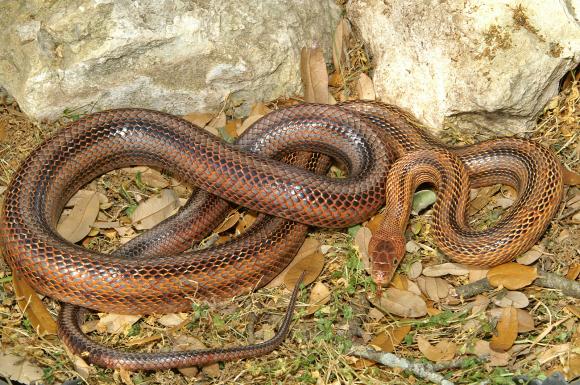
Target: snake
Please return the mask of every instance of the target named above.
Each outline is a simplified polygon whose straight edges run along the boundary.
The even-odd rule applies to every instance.
[[[494,139],[459,147],[444,145],[410,114],[395,106],[378,102],[354,101],[335,105],[301,104],[273,111],[254,123],[234,145],[226,142],[183,119],[166,113],[141,109],[119,109],[93,113],[71,123],[36,148],[18,168],[6,192],[0,219],[0,241],[6,263],[38,292],[63,302],[59,326],[63,326],[60,337],[76,354],[88,353],[88,360],[102,366],[136,369],[157,369],[259,356],[280,345],[291,321],[287,313],[275,337],[261,345],[170,356],[152,352],[145,358],[89,344],[79,327],[78,306],[99,311],[132,314],[166,313],[189,310],[192,299],[219,300],[250,292],[267,284],[291,262],[311,226],[340,229],[365,222],[387,204],[385,219],[371,241],[371,275],[379,286],[387,285],[404,254],[404,231],[408,219],[413,189],[424,183],[432,184],[439,192],[433,215],[433,233],[437,246],[453,260],[471,265],[492,266],[509,261],[534,245],[554,217],[563,196],[565,170],[551,150],[531,140],[513,137]],[[167,170],[200,190],[176,216],[108,256],[67,242],[56,232],[57,221],[67,201],[79,188],[108,171],[132,165],[145,165]],[[496,224],[482,231],[471,228],[466,214],[470,189],[500,183],[515,188],[518,197]],[[233,203],[265,214],[245,233],[224,245],[186,252],[192,239],[203,237],[224,218]],[[347,176],[336,179],[322,172],[325,157],[344,167]],[[291,164],[296,154],[322,154],[302,164]],[[296,288],[289,302],[292,308],[296,299]]]

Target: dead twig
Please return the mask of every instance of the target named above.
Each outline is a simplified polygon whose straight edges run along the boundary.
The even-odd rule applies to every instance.
[[[373,350],[364,346],[357,345],[359,346],[354,346],[349,354],[355,356],[370,360],[392,368],[399,368],[410,371],[416,376],[434,383],[444,385],[453,385],[454,383],[446,379],[441,375],[435,372],[435,369],[433,365],[414,362],[397,356],[391,353],[381,352]]]
[[[538,270],[538,277],[533,282],[534,285],[542,287],[560,290],[566,295],[575,298],[580,298],[580,283],[572,280],[567,279],[558,275],[540,270]],[[456,288],[457,295],[464,298],[469,298],[487,291],[490,291],[494,289],[489,283],[486,277],[482,279]]]

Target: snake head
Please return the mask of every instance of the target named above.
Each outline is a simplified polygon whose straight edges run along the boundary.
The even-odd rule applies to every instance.
[[[397,267],[401,261],[405,253],[405,241],[403,235],[376,236],[374,234],[369,243],[369,252],[371,267],[371,276],[379,288],[389,284]]]

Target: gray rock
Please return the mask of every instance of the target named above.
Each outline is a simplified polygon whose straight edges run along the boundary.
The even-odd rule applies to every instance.
[[[339,16],[338,8],[333,0],[309,0],[279,1],[237,0],[233,1],[213,0],[139,0],[76,0],[55,2],[4,0],[0,17],[0,83],[18,102],[23,111],[35,119],[53,119],[59,117],[65,109],[86,111],[129,106],[151,108],[178,114],[219,109],[225,98],[242,113],[254,102],[300,92],[299,53],[301,46],[321,46],[329,55],[333,32]]]
[[[397,0],[389,1],[367,0],[351,0],[347,6],[347,14],[367,42],[373,57],[375,69],[373,78],[378,99],[399,105],[409,110],[428,125],[439,128],[450,122],[457,124],[462,128],[486,128],[497,134],[521,132],[532,127],[548,101],[557,93],[559,81],[566,72],[580,63],[580,4],[579,0],[565,1],[470,0],[428,1]]]

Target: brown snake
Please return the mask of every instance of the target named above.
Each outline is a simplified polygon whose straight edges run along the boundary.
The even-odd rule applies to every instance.
[[[411,192],[420,183],[433,183],[440,194],[434,209],[433,227],[437,245],[452,259],[469,264],[493,265],[508,261],[532,246],[546,229],[563,195],[563,169],[551,151],[529,140],[514,138],[497,139],[466,147],[448,148],[424,131],[412,118],[396,107],[372,102],[352,102],[336,106],[306,104],[275,111],[255,123],[233,146],[223,142],[182,119],[149,110],[124,109],[92,114],[72,123],[34,151],[19,168],[5,196],[0,227],[5,261],[39,292],[64,302],[106,312],[145,314],[188,310],[192,297],[213,300],[231,297],[265,285],[289,263],[306,236],[307,225],[340,228],[364,222],[384,204],[387,190],[389,195],[387,218],[371,242],[373,279],[380,285],[387,284],[404,253],[403,232],[408,219]],[[133,165],[148,165],[165,169],[207,192],[192,197],[186,207],[159,230],[146,233],[112,255],[104,255],[67,243],[55,233],[56,223],[65,203],[80,187],[109,170]],[[115,351],[89,350],[89,360],[103,366],[147,369],[190,366],[204,362],[230,360],[264,353],[277,345],[268,345],[267,349],[255,347],[237,348],[221,355],[213,351],[204,356],[149,356],[144,362]],[[499,183],[515,187],[519,198],[496,225],[482,232],[470,229],[465,212],[470,188]],[[264,216],[240,238],[218,247],[175,255],[220,222],[230,206],[212,195],[283,219]],[[346,166],[349,177],[337,180],[276,160],[299,151],[325,154]],[[78,354],[88,347],[79,345],[83,337],[70,306],[62,306],[66,332],[60,336]],[[279,334],[291,322],[287,315]]]

